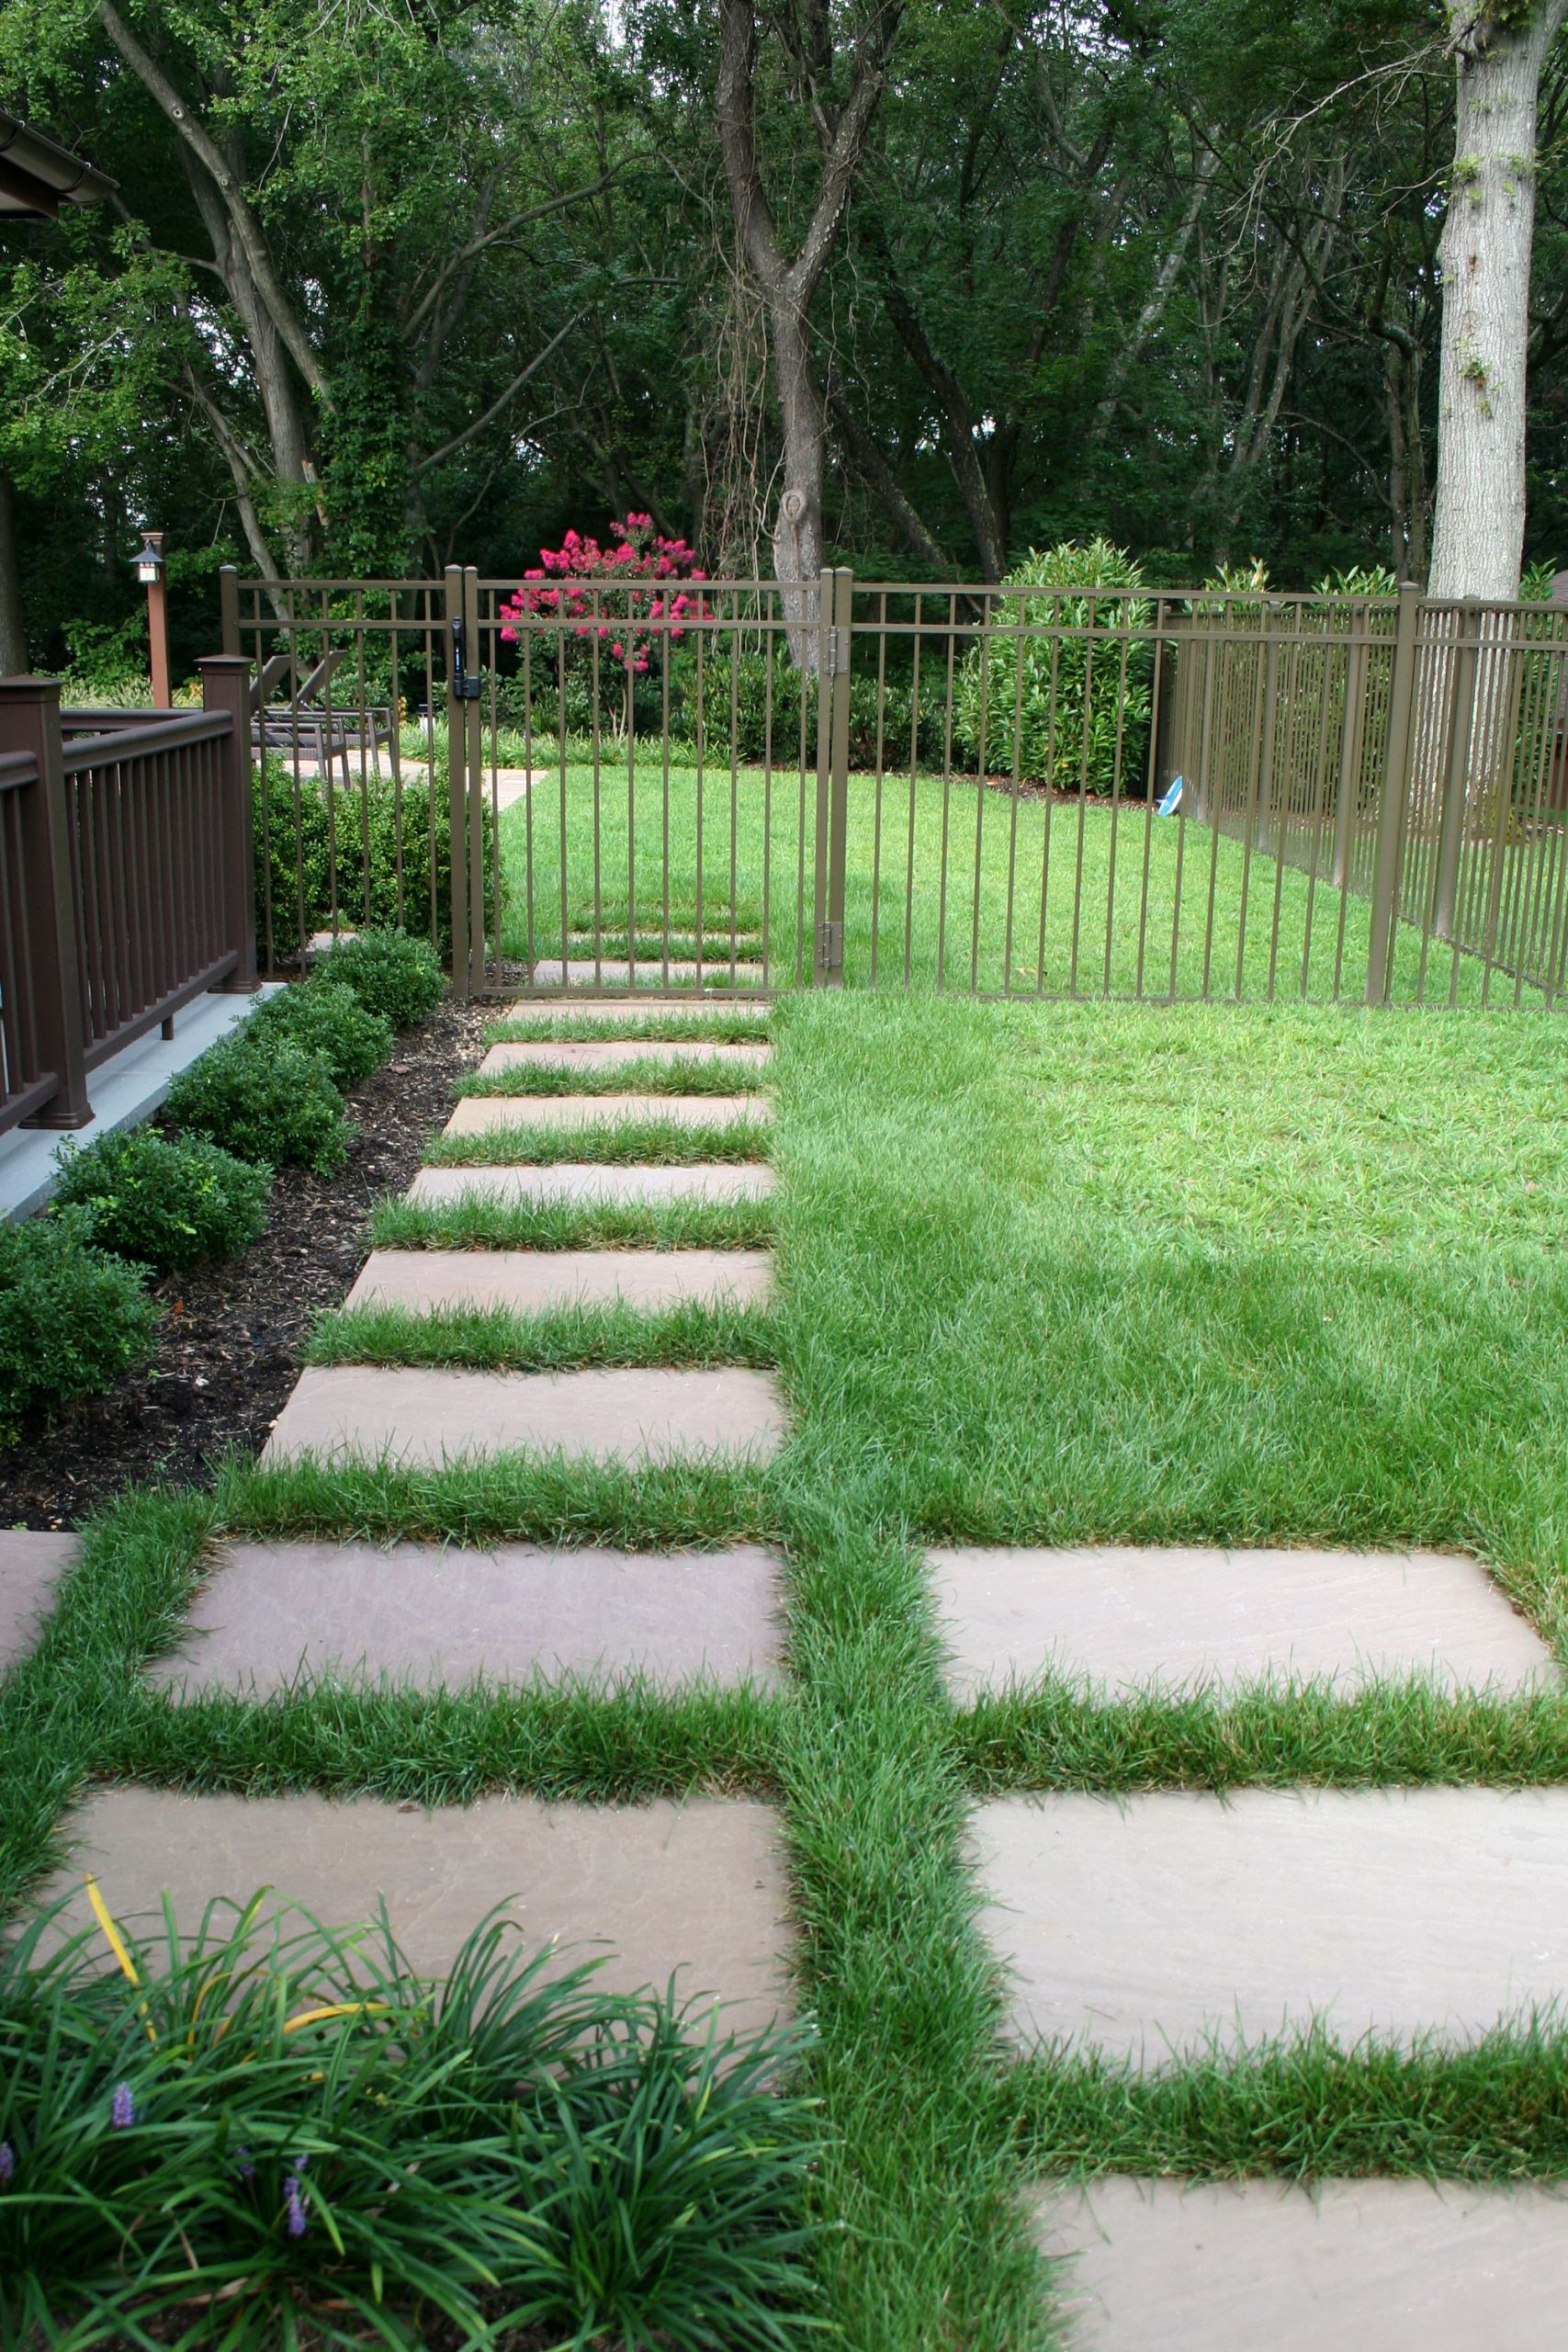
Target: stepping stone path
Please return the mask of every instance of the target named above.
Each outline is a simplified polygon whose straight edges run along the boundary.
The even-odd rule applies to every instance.
[[[1153,2071],[1321,2022],[1347,2048],[1370,2030],[1402,2045],[1469,2046],[1497,2023],[1568,1996],[1568,1789],[1372,1787],[1150,1791],[1120,1798],[1078,1792],[999,1797],[976,1807],[970,1857],[989,1901],[977,1923],[1007,1971],[1009,2039],[1095,2052]],[[1330,2182],[1314,2195],[1267,2179],[1221,2187],[1115,2179],[1041,2192],[1039,2237],[1046,2253],[1073,2257],[1056,2276],[1057,2312],[1070,2352],[1298,2352],[1337,2343],[1384,2352],[1475,2352],[1495,2338],[1529,2352],[1560,2343],[1568,2269],[1568,2201],[1537,2189],[1507,2194],[1399,2180]],[[1562,1686],[1548,1648],[1475,1561],[1439,1555],[1095,1548],[1073,1551],[968,1548],[931,1555],[952,1690],[958,1703],[1054,1672],[1114,1703],[1148,1692],[1209,1688],[1223,1702],[1261,1683],[1311,1677],[1349,1695],[1388,1677],[1424,1676],[1443,1691],[1506,1696]]]
[[[158,1897],[167,1888],[181,1928],[193,1932],[215,1895],[243,1901],[264,1885],[278,1888],[264,1919],[298,1908],[331,1928],[370,1920],[383,1896],[398,1939],[417,1973],[439,1974],[478,1921],[501,1903],[520,1921],[529,1948],[557,1943],[559,1966],[602,1955],[601,1986],[626,1992],[664,1985],[678,1972],[678,1994],[719,1996],[728,2029],[767,2025],[785,2006],[780,1962],[786,1889],[771,1809],[741,1799],[692,1799],[637,1806],[581,1806],[502,1796],[431,1811],[367,1797],[334,1803],[310,1794],[262,1799],[125,1788],[98,1792],[72,1818],[73,1857],[43,1894],[46,1901],[78,1890],[60,1922],[62,1936],[92,1924],[81,1877],[91,1871],[116,1916],[156,1934]]]
[[[77,1543],[73,1535],[20,1530],[0,1530],[0,1673],[17,1663],[33,1649],[42,1621],[52,1605],[58,1586],[74,1554]]]
[[[641,1673],[666,1687],[695,1678],[773,1684],[780,1679],[779,1563],[760,1546],[666,1555],[506,1544],[487,1552],[406,1544],[382,1549],[365,1543],[229,1545],[190,1611],[188,1640],[152,1669],[149,1679],[190,1697],[220,1690],[266,1694],[306,1678],[457,1688],[474,1679],[515,1684],[564,1671],[580,1675]]]
[[[381,1897],[414,1967],[438,1973],[479,1918],[509,1897],[530,1946],[556,1942],[563,1962],[598,1949],[613,1955],[600,1981],[625,1990],[666,1984],[723,2001],[728,2028],[765,2025],[786,2005],[784,1871],[772,1809],[735,1797],[624,1807],[495,1798],[431,1810],[367,1798],[192,1796],[131,1787],[96,1792],[66,1826],[75,1851],[44,1898],[77,1887],[90,1868],[120,1917],[153,1920],[165,1887],[188,1928],[215,1894],[246,1898],[264,1884],[332,1925],[368,1918]],[[777,1685],[782,1674],[779,1561],[754,1546],[676,1555],[505,1544],[493,1551],[350,1543],[234,1544],[213,1562],[177,1654],[156,1662],[148,1678],[177,1705],[224,1692],[257,1702],[301,1682],[390,1683],[418,1691],[577,1677]],[[784,1414],[773,1379],[752,1369],[598,1369],[530,1374],[388,1365],[308,1368],[275,1424],[265,1461],[355,1454],[420,1464],[456,1464],[517,1448],[592,1462],[764,1461],[784,1442]],[[649,1312],[681,1304],[763,1304],[772,1265],[762,1250],[495,1250],[373,1252],[348,1305],[539,1309],[614,1302]],[[728,1200],[761,1197],[773,1183],[765,1166],[604,1167],[427,1169],[410,1190],[412,1201]],[[459,1101],[447,1133],[652,1116],[703,1128],[766,1115],[766,1098],[673,1095]],[[677,1069],[690,1049],[608,1038],[586,1046],[497,1049],[507,1066],[595,1070],[650,1053]],[[719,1047],[748,1078],[762,1076],[767,1047]],[[50,1571],[42,1554],[9,1580],[29,1601]],[[592,1011],[645,1018],[660,1008],[645,999]]]
[[[765,1305],[771,1290],[771,1257],[764,1251],[693,1250],[570,1251],[378,1250],[372,1253],[348,1296],[348,1307],[397,1306],[420,1313],[446,1307],[530,1312],[587,1305],[618,1303],[651,1310],[687,1305]]]
[[[1538,1634],[1474,1560],[1444,1555],[1290,1551],[977,1548],[934,1552],[931,1556],[950,1657],[949,1684],[960,1697],[1052,1670],[1122,1698],[1152,1687],[1234,1689],[1244,1683],[1312,1678],[1346,1690],[1381,1678],[1422,1675],[1446,1689],[1516,1690],[1561,1683],[1562,1674]]]
[[[765,1044],[681,1041],[595,1040],[592,1041],[505,1042],[491,1046],[479,1067],[482,1077],[504,1071],[532,1069],[599,1071],[640,1062],[675,1066],[695,1061],[708,1068],[716,1064],[735,1069],[761,1069],[766,1065],[770,1050]]]
[[[666,967],[658,950],[637,956],[636,974],[650,989],[666,982],[682,988],[721,983],[727,990],[762,987],[766,983],[763,967],[758,962],[738,961],[732,972],[727,949],[705,957],[700,967],[695,960],[671,959]],[[595,960],[591,956],[536,961],[532,975],[534,985],[541,989],[624,987],[634,983],[633,967],[626,958]],[[739,1001],[731,994],[730,1004]]]
[[[1568,2292],[1568,2198],[1555,2188],[1433,2185],[1420,2179],[1326,2180],[1309,2189],[1269,2180],[1199,2185],[1112,2177],[1041,2199],[1039,2236],[1046,2252],[1072,2257],[1057,2277],[1057,2309],[1073,2352],[1559,2352]]]

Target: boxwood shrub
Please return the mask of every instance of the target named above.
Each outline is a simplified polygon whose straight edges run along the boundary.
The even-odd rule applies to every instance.
[[[382,1016],[397,1030],[408,1028],[429,1015],[446,993],[446,975],[429,942],[397,930],[367,928],[343,939],[321,956],[315,968],[315,984],[348,988],[368,1010]]]
[[[135,1261],[157,1274],[186,1271],[202,1262],[240,1256],[260,1234],[265,1224],[270,1172],[197,1136],[167,1136],[146,1127],[103,1136],[83,1150],[67,1145],[58,1159],[57,1202],[82,1209],[94,1243],[120,1258]]]
[[[256,1034],[248,1026],[212,1047],[175,1080],[167,1101],[167,1114],[175,1126],[206,1137],[255,1165],[300,1165],[322,1175],[333,1172],[344,1160],[352,1131],[327,1058],[278,1035]]]
[[[269,759],[255,807],[257,933],[262,954],[276,964],[297,957],[304,939],[336,923],[341,928],[407,929],[412,934],[430,938],[433,854],[437,913],[436,947],[443,963],[450,959],[450,829],[444,759],[437,766],[434,838],[431,827],[431,790],[423,776],[405,779],[399,793],[389,777],[330,790],[317,778],[296,778],[284,762]],[[494,814],[487,797],[483,809],[482,847],[487,912],[492,906],[498,884]],[[504,906],[504,871],[498,879]]]
[[[22,1414],[39,1408],[53,1410],[107,1387],[151,1351],[157,1314],[136,1268],[93,1247],[88,1217],[80,1208],[70,1208],[17,1225],[0,1223],[0,1442],[14,1439]]]
[[[322,1056],[328,1063],[335,1084],[344,1090],[371,1074],[389,1057],[393,1043],[392,1024],[381,1014],[367,1007],[354,989],[341,984],[314,982],[288,985],[262,1003],[253,1014],[248,1026],[252,1041],[280,1039]]]

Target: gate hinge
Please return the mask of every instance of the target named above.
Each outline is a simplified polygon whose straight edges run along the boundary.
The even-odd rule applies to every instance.
[[[834,677],[851,673],[852,654],[852,632],[848,627],[833,627],[828,630],[827,666],[829,677]]]
[[[823,969],[840,969],[843,962],[843,925],[841,921],[824,921],[818,924],[818,962]]]

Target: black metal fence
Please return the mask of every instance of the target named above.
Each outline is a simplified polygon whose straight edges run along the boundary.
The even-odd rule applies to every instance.
[[[578,580],[569,596],[454,568],[439,582],[223,582],[225,649],[252,658],[265,686],[253,738],[266,764],[259,921],[265,960],[283,966],[316,934],[378,919],[424,930],[449,954],[460,989],[759,989],[840,984],[961,989],[983,994],[1553,1002],[1562,990],[1568,911],[1567,616],[1555,606],[1440,605],[1406,589],[1394,598],[860,582],[842,569],[796,590],[764,582]]]

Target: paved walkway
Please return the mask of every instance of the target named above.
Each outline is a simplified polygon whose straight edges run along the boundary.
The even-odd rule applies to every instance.
[[[970,1855],[988,1900],[978,1925],[1007,1970],[1006,2037],[1157,2070],[1322,2023],[1348,2047],[1371,2031],[1393,2043],[1466,2047],[1503,2020],[1568,1994],[1568,1789],[1371,1787],[1152,1791],[1122,1798],[1075,1791],[994,1797],[975,1808]],[[1056,2276],[1064,2345],[1078,2352],[1303,2352],[1332,2345],[1372,2352],[1544,2352],[1562,2342],[1562,2295],[1568,2283],[1568,2204],[1547,2193],[1438,2189],[1420,2180],[1328,2182],[1317,2197],[1266,2179],[1214,2188],[1118,2177],[1041,2194],[1039,2243],[1066,2260]],[[941,1550],[931,1555],[952,1689],[958,1702],[1026,1690],[1046,1675],[1111,1702],[1314,1684],[1348,1697],[1415,1676],[1452,1695],[1558,1689],[1562,1676],[1539,1635],[1473,1560],[1439,1555],[1100,1548]]]
[[[154,1914],[164,1889],[192,1927],[211,1897],[270,1885],[332,1925],[354,1923],[382,1899],[414,1964],[436,1970],[495,1901],[511,1897],[530,1943],[556,1942],[564,1959],[607,1951],[606,1983],[715,1996],[736,2030],[765,2023],[786,2005],[785,1885],[772,1810],[739,1797],[637,1806],[557,1804],[501,1797],[438,1810],[299,1795],[263,1800],[116,1787],[94,1794],[73,1819],[75,1854],[46,1895],[77,1886],[92,1868],[122,1917]],[[446,1688],[637,1677],[650,1687],[780,1682],[779,1561],[757,1546],[673,1555],[509,1544],[490,1552],[404,1544],[233,1544],[194,1603],[185,1644],[150,1676],[178,1704],[221,1693],[261,1699],[304,1683]],[[604,1369],[525,1374],[389,1365],[308,1368],[275,1425],[265,1460],[367,1458],[456,1465],[514,1448],[592,1462],[763,1461],[784,1441],[784,1415],[772,1377],[751,1369]],[[350,1295],[349,1307],[406,1311],[765,1306],[772,1289],[767,1252],[694,1250],[375,1250]],[[592,1043],[493,1047],[486,1075],[590,1087],[628,1061],[731,1069],[746,1092],[624,1095],[567,1091],[466,1098],[454,1107],[449,1135],[502,1130],[510,1154],[528,1134],[646,1117],[713,1131],[765,1118],[768,1047],[637,1043],[654,1004],[597,1001],[595,1015],[631,1033]],[[577,1166],[426,1169],[409,1190],[415,1203],[482,1198],[557,1203],[757,1197],[772,1181],[763,1164]],[[65,1556],[53,1538],[0,1539],[0,1659],[25,1647]]]

